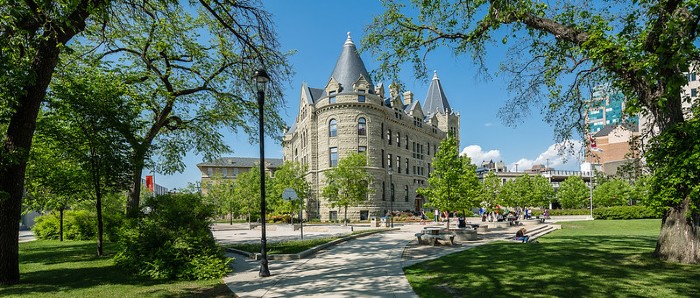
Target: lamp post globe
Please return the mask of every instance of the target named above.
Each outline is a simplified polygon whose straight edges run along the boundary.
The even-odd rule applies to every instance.
[[[259,117],[259,133],[260,155],[260,173],[261,211],[260,220],[261,218],[261,265],[259,273],[259,277],[267,277],[271,276],[268,266],[266,243],[266,218],[265,213],[266,209],[265,186],[265,167],[264,144],[264,107],[265,93],[270,79],[267,73],[264,69],[258,69],[253,76],[257,93],[257,98]]]

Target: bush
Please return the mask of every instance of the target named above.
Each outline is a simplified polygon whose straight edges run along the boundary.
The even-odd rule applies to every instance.
[[[616,219],[650,219],[661,218],[663,214],[647,206],[636,205],[634,206],[618,206],[602,208],[596,208],[592,211],[595,219],[611,220]]]
[[[97,238],[97,222],[96,215],[84,210],[73,210],[64,212],[64,239],[71,240],[91,240]]]
[[[149,214],[137,219],[126,221],[120,235],[120,250],[115,256],[115,261],[119,266],[139,275],[144,275],[156,279],[179,279],[190,280],[220,278],[230,272],[229,264],[233,259],[225,257],[221,248],[217,246],[209,228],[211,219],[214,215],[214,207],[203,202],[201,196],[193,194],[176,194],[147,198],[143,204],[152,210]]]
[[[59,226],[59,219],[57,214],[51,213],[39,216],[35,219],[35,224],[32,228],[33,233],[38,239],[45,240],[58,240],[59,238],[60,227]]]

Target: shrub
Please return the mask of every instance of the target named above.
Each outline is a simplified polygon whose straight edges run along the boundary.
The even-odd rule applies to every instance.
[[[52,213],[43,215],[39,216],[35,219],[35,224],[32,228],[33,233],[38,239],[45,240],[59,240],[59,220],[58,216]]]
[[[64,239],[71,240],[87,240],[96,239],[97,231],[97,223],[96,216],[85,210],[71,210],[64,213]]]
[[[602,208],[596,208],[592,211],[595,219],[605,219],[609,220],[616,219],[644,219],[661,218],[663,214],[647,206],[636,205],[634,206],[618,206]]]
[[[120,250],[115,256],[115,261],[119,266],[139,275],[144,275],[156,279],[182,279],[187,280],[220,278],[230,272],[229,264],[233,259],[225,257],[221,248],[217,246],[209,228],[211,219],[214,214],[214,207],[203,202],[199,195],[191,194],[176,194],[147,198],[144,203],[146,207],[150,207],[152,211],[138,219],[128,220],[124,225],[119,236]]]

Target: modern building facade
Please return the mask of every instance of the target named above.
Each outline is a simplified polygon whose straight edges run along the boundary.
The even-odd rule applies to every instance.
[[[591,100],[588,105],[585,116],[588,127],[588,132],[592,134],[601,130],[607,125],[613,126],[625,123],[638,123],[638,116],[628,116],[624,115],[625,103],[625,97],[621,92],[616,90],[609,85],[600,85],[593,88],[593,92]]]
[[[307,217],[333,221],[341,212],[339,208],[333,208],[320,194],[326,183],[323,173],[337,165],[339,160],[353,152],[366,152],[368,161],[366,169],[375,178],[365,204],[348,209],[348,218],[355,220],[366,220],[371,217],[383,216],[388,210],[419,211],[426,201],[415,190],[426,185],[426,181],[432,169],[431,161],[441,141],[451,132],[458,138],[460,129],[460,115],[451,108],[436,72],[433,77],[422,105],[410,91],[401,92],[394,83],[389,88],[389,96],[385,96],[384,84],[374,84],[349,34],[328,80],[322,88],[313,88],[303,83],[299,97],[299,112],[293,124],[284,135],[283,146],[284,160],[295,161],[309,166],[306,178],[310,183],[312,191],[307,202]]]

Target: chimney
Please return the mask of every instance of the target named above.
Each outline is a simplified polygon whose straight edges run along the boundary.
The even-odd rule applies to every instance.
[[[412,104],[413,100],[413,93],[411,91],[407,91],[403,93],[404,100],[404,104],[407,105],[407,106]]]

